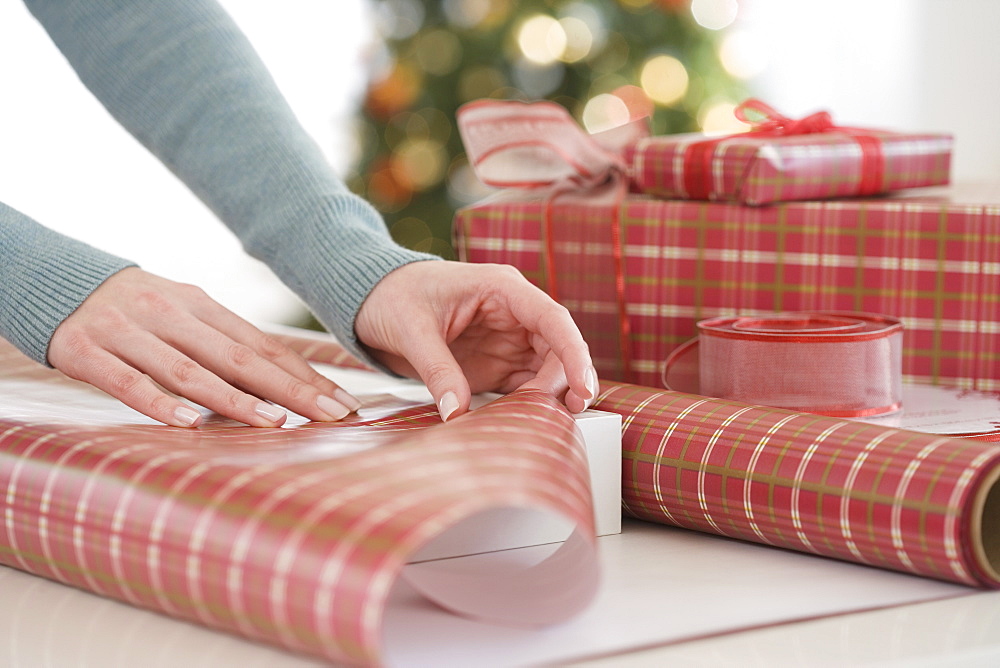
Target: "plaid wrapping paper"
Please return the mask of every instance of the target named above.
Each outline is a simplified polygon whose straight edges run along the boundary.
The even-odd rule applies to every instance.
[[[974,586],[1000,587],[1000,448],[986,443],[943,437],[624,384],[605,382],[595,408],[623,415],[623,506],[626,513],[636,518]]]
[[[650,137],[639,141],[632,149],[631,175],[637,189],[644,193],[666,198],[707,199],[757,205],[783,201],[822,199],[873,194],[917,187],[947,184],[950,178],[952,136],[943,134],[903,134],[867,131],[865,136],[872,139],[881,155],[882,171],[877,186],[866,191],[865,150],[855,137],[847,132],[828,132],[777,137],[761,137],[752,132],[735,135],[715,141],[708,156],[706,198],[691,193],[685,182],[693,165],[684,157],[692,144],[712,139],[693,134]]]
[[[455,223],[456,246],[462,260],[513,264],[538,286],[557,291],[558,298],[573,314],[590,345],[601,377],[660,387],[662,364],[671,350],[696,335],[696,321],[717,316],[759,315],[776,311],[849,311],[892,314],[904,323],[903,374],[907,381],[1000,390],[1000,186],[982,185],[920,190],[883,198],[778,204],[765,207],[746,207],[733,204],[661,200],[634,194],[612,203],[604,192],[505,191],[458,212]],[[614,227],[620,238],[629,359],[625,360],[616,284]]]
[[[306,423],[282,429],[255,429],[213,416],[196,431],[156,425],[92,388],[39,366],[4,344],[0,352],[0,487],[3,491],[0,563],[155,611],[337,662],[378,663],[381,615],[395,578],[416,566],[418,589],[421,564],[403,567],[414,550],[456,522],[481,510],[510,506],[544,509],[572,520],[579,528],[560,550],[562,577],[544,576],[561,598],[563,617],[585,605],[596,590],[596,562],[588,472],[582,443],[572,417],[552,399],[539,392],[518,392],[444,425],[432,405],[400,410],[389,405],[363,407],[360,415],[335,424]],[[532,592],[524,603],[528,616],[553,597],[527,572],[513,575],[489,574],[490,581]],[[326,362],[349,360],[338,346],[302,339],[296,347]],[[475,602],[463,612],[497,618],[512,614],[489,609],[490,601]],[[463,587],[451,592],[429,592],[434,600],[453,606]]]

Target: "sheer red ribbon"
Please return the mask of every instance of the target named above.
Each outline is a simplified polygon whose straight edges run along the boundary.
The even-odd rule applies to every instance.
[[[721,317],[698,322],[699,337],[674,351],[664,365],[664,383],[667,388],[738,401],[838,417],[866,417],[894,412],[902,407],[902,323],[889,316],[847,312],[820,312],[816,313],[784,313],[761,317]]]
[[[631,329],[626,310],[625,287],[620,212],[629,189],[627,164],[623,156],[626,148],[648,133],[644,120],[639,120],[603,133],[589,135],[581,129],[562,106],[546,102],[531,103],[485,100],[464,105],[457,113],[457,123],[470,163],[480,180],[491,187],[548,188],[542,224],[546,291],[558,302],[559,294],[553,238],[553,210],[556,199],[570,193],[584,193],[609,184],[614,186],[610,230],[619,332],[619,352],[625,379],[632,380]]]
[[[830,114],[823,110],[797,120],[783,115],[762,101],[750,98],[735,108],[734,114],[739,120],[753,126],[750,135],[779,137],[831,132],[839,132],[850,136],[856,141],[861,151],[861,180],[858,191],[859,197],[882,192],[885,170],[885,161],[880,140],[868,130],[835,125]],[[684,187],[689,197],[696,199],[709,199],[713,191],[713,160],[716,148],[722,142],[735,137],[748,136],[744,133],[717,137],[692,143],[686,148],[684,158]]]

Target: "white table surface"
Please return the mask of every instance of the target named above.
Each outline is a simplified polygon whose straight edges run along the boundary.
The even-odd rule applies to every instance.
[[[1000,592],[990,592],[629,520],[621,535],[599,538],[605,580],[591,608],[564,625],[539,631],[490,627],[442,613],[400,587],[396,607],[387,617],[386,632],[392,657],[401,665],[574,665],[599,667],[673,665],[697,666],[854,665],[1000,665]],[[322,663],[147,612],[7,568],[0,568],[0,665],[14,668],[43,666],[80,668],[126,666],[244,667],[307,668]],[[549,548],[524,548],[537,554]]]

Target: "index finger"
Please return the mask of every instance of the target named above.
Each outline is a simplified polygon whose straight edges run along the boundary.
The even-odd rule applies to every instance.
[[[564,367],[568,383],[572,392],[582,399],[594,399],[598,393],[597,378],[587,344],[568,310],[521,276],[504,294],[509,308],[514,317],[528,329],[542,338]]]

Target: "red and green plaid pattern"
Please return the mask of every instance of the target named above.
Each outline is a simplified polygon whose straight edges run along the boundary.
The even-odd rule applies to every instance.
[[[1000,448],[987,443],[938,436],[617,383],[604,383],[596,408],[623,415],[623,506],[627,514],[646,520],[976,586],[1000,587],[1000,486]]]
[[[0,563],[145,608],[336,662],[378,663],[382,611],[391,587],[410,556],[421,545],[451,525],[482,510],[510,506],[547,509],[576,522],[586,558],[595,561],[588,469],[575,421],[555,400],[539,392],[518,392],[444,425],[431,405],[395,411],[385,405],[365,406],[386,417],[353,416],[340,423],[308,423],[285,429],[255,429],[216,417],[194,431],[157,425],[90,387],[42,368],[5,345],[0,350],[0,485],[1,492]],[[593,594],[596,581],[578,583],[565,607],[580,609]],[[344,355],[335,345],[303,341],[323,361],[338,361]]]
[[[908,381],[954,385],[985,390],[1000,388],[1000,189],[988,188],[927,190],[889,198],[791,203],[751,208],[734,204],[660,200],[631,194],[618,206],[591,202],[586,194],[560,194],[551,205],[551,240],[546,234],[547,193],[510,191],[459,212],[454,225],[459,256],[466,261],[512,264],[543,289],[555,283],[560,301],[571,310],[590,345],[601,377],[659,387],[662,364],[671,350],[696,335],[695,322],[708,317],[764,314],[779,311],[856,311],[894,315],[904,322],[903,372]],[[627,367],[622,358],[611,226],[617,218],[623,244],[625,298],[632,357]],[[547,265],[545,248],[552,244],[552,266]]]
[[[871,159],[857,139],[844,132],[823,132],[814,134],[763,137],[747,133],[720,139],[711,149],[709,199],[756,205],[774,202],[854,196],[865,192],[863,166]],[[900,134],[865,131],[864,136],[880,148],[881,175],[879,193],[949,183],[952,137],[944,134]],[[701,135],[652,136],[641,140],[632,148],[631,175],[639,192],[667,198],[694,198],[685,188],[685,174],[691,167],[685,160],[685,153],[691,144],[711,139]]]

